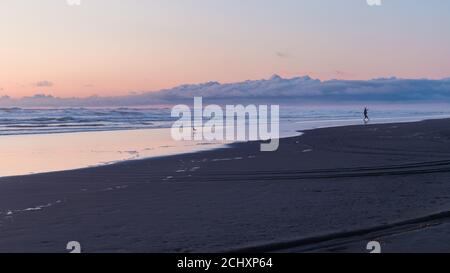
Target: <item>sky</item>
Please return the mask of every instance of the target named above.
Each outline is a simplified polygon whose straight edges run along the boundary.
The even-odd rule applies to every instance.
[[[69,6],[66,0],[0,0],[0,96],[7,95],[15,98],[37,94],[51,94],[58,97],[117,96],[169,88],[182,84],[218,81],[223,83],[266,78],[276,73],[286,77],[306,75],[323,80],[335,79],[359,80],[395,76],[403,78],[424,78],[437,79],[450,77],[450,0],[384,0],[380,7],[372,7],[362,0],[81,0],[81,6]]]

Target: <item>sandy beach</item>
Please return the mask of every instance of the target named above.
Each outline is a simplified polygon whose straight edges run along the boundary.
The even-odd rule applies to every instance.
[[[339,127],[307,131],[301,136],[282,139],[278,152],[259,152],[259,142],[234,144],[227,148],[188,154],[125,162],[107,166],[26,176],[0,178],[0,252],[67,252],[66,245],[69,241],[79,241],[85,252],[365,252],[368,240],[379,240],[385,252],[450,252],[450,247],[445,243],[450,237],[447,227],[450,221],[450,188],[448,183],[450,176],[450,119],[410,123]]]

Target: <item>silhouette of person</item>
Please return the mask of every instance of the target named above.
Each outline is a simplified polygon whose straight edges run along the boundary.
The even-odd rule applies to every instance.
[[[366,122],[366,123],[370,120],[368,114],[368,110],[366,106],[364,109],[364,122]]]

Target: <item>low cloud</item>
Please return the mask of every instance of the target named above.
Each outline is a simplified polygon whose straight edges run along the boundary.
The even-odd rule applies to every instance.
[[[278,51],[274,53],[276,54],[275,55],[280,58],[287,58],[291,56],[287,53],[279,51]]]
[[[336,70],[332,72],[334,73],[333,74],[337,77],[344,78],[348,78],[356,76],[354,75],[356,74],[346,72],[341,70]]]
[[[53,85],[53,83],[49,81],[45,80],[43,81],[41,81],[34,83],[35,88],[36,87],[52,87]]]
[[[13,99],[8,97],[0,98],[0,106],[15,106],[19,107],[36,106],[79,106],[83,107],[94,106],[130,106],[162,104],[170,104],[192,102],[193,97],[200,96],[208,101],[220,103],[225,102],[241,103],[276,102],[375,102],[450,102],[450,79],[435,80],[425,79],[408,79],[386,78],[363,81],[337,80],[323,81],[306,76],[286,79],[276,75],[268,79],[222,84],[218,82],[210,82],[199,84],[184,85],[155,92],[137,92],[126,96],[114,97],[105,97],[95,96],[84,98],[60,98],[47,95],[37,95],[20,99]]]

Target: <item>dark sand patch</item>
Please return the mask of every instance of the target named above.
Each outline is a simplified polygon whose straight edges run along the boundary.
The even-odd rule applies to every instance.
[[[450,120],[436,120],[415,123],[340,127],[307,131],[303,136],[283,139],[277,152],[265,153],[259,151],[259,143],[235,144],[234,148],[129,162],[87,169],[0,179],[0,252],[64,252],[68,241],[80,241],[85,252],[203,252],[226,251],[326,235],[368,229],[432,215],[450,209]],[[413,230],[416,240],[407,244],[405,239],[389,236],[393,251],[409,251],[420,250],[420,242],[433,236],[421,236],[421,231]],[[336,248],[318,247],[316,251],[337,251],[364,252],[367,238],[363,236],[360,241]],[[426,228],[427,234],[438,235],[443,233]],[[307,251],[291,245],[287,251]]]

